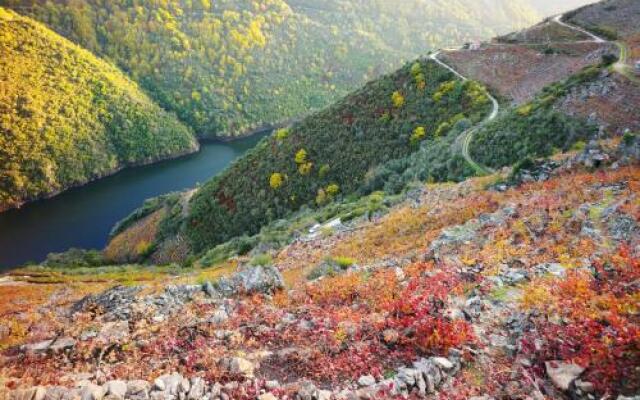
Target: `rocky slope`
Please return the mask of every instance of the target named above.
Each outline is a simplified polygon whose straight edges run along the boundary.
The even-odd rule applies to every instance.
[[[272,136],[228,172],[202,189],[154,198],[114,228],[112,242],[104,253],[78,250],[51,256],[41,265],[26,267],[0,278],[0,352],[0,399],[209,399],[310,399],[501,399],[624,400],[640,398],[640,138],[634,132],[640,107],[632,81],[608,58],[598,56],[578,73],[560,67],[562,80],[537,91],[530,101],[503,108],[496,120],[473,126],[488,110],[483,86],[458,80],[426,59],[406,66],[403,70],[377,81],[336,105]],[[227,197],[226,187],[253,177],[270,190],[319,188],[313,207],[291,208],[251,232],[221,243],[205,240],[196,255],[182,229],[185,220],[214,234],[223,211],[201,212],[198,221],[186,218],[218,201],[228,211],[246,196],[265,196],[251,187]],[[565,45],[584,39],[548,22],[529,31],[508,35],[491,46],[522,46],[521,40],[546,40],[557,35]],[[500,170],[490,175],[462,180],[470,173],[457,153],[457,138],[471,135],[471,156]],[[408,151],[398,159],[367,158],[378,167],[366,171],[358,164],[338,169],[314,168],[327,157],[338,163],[353,156],[378,155],[377,151]],[[474,119],[434,119],[451,96],[452,108],[475,98]],[[329,126],[339,138],[327,154],[304,133]],[[361,184],[344,197],[322,178],[353,173]],[[368,154],[364,145],[339,146],[362,139],[372,133],[377,146]],[[249,218],[264,219],[269,210],[244,206]],[[297,200],[288,192],[273,205]],[[149,265],[108,265],[146,260]]]
[[[606,394],[620,400],[640,393],[637,297],[640,276],[638,206],[640,140],[629,136],[625,141],[592,143],[583,151],[525,167],[512,174],[470,180],[463,183],[426,185],[408,194],[386,211],[331,226],[322,236],[307,232],[291,244],[254,257],[242,257],[208,268],[143,276],[131,269],[128,276],[141,282],[115,287],[103,273],[101,281],[69,270],[57,277],[67,284],[41,283],[56,270],[33,269],[19,272],[0,283],[2,297],[11,299],[2,308],[2,377],[5,397],[12,399],[55,398],[115,399],[286,399],[487,398],[594,399]]]

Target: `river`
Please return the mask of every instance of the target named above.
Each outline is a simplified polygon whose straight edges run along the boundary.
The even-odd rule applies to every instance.
[[[254,146],[266,133],[228,143],[202,143],[200,152],[182,158],[124,170],[114,175],[80,187],[69,190],[53,198],[30,203],[19,209],[0,213],[0,271],[33,261],[40,262],[51,252],[60,252],[73,247],[101,249],[105,246],[109,232],[115,223],[140,206],[145,199],[169,192],[190,188],[207,180],[224,169],[232,161]]]

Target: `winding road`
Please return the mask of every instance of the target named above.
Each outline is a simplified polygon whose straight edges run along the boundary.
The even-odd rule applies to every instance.
[[[562,20],[565,14],[560,14],[553,18],[553,21],[565,27],[581,33],[591,37],[593,42],[598,43],[605,43],[609,41],[592,33],[584,29],[574,25],[566,23]]]
[[[491,95],[487,89],[483,86],[486,95],[491,101],[493,106],[492,111],[482,122],[460,134],[456,140],[454,146],[459,146],[461,142],[462,155],[469,165],[480,175],[486,175],[496,172],[491,168],[483,165],[473,160],[469,151],[473,136],[480,128],[489,122],[495,120],[499,113],[500,109],[498,101]],[[627,50],[624,43],[617,41],[615,43],[618,47],[620,51],[619,61],[613,66],[613,70],[623,75],[634,82],[640,82],[638,78],[628,71],[628,67],[626,64]],[[577,26],[567,23],[562,20],[565,14],[561,14],[554,17],[552,21],[567,28],[581,33],[590,37],[594,43],[610,43],[610,41],[605,39]],[[463,75],[452,67],[439,59],[438,56],[442,50],[439,50],[429,55],[430,59],[451,72],[463,81],[467,81],[469,79]]]
[[[499,113],[500,107],[496,98],[491,95],[487,89],[483,86],[484,91],[486,95],[492,103],[492,111],[481,123],[463,132],[456,140],[456,146],[461,143],[462,147],[462,155],[469,165],[480,175],[487,175],[495,172],[494,170],[486,166],[480,164],[472,159],[470,155],[469,148],[475,132],[487,123],[495,120]],[[429,58],[451,72],[462,80],[466,81],[469,79],[447,64],[437,58],[440,52],[438,51],[430,54]]]

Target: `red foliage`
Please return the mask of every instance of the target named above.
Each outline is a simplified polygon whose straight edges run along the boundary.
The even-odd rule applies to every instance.
[[[587,368],[585,378],[595,384],[598,390],[604,393],[634,393],[640,390],[640,333],[639,316],[640,260],[632,256],[629,247],[623,246],[617,255],[606,261],[594,265],[595,270],[594,274],[575,272],[564,281],[556,282],[550,286],[551,295],[556,299],[558,308],[561,312],[561,323],[552,323],[546,318],[537,319],[537,332],[526,337],[523,343],[528,351],[536,355],[540,368],[544,361],[554,359],[569,360]],[[545,341],[544,347],[536,353],[532,344],[536,337],[542,337]]]
[[[449,349],[474,340],[471,326],[464,320],[451,320],[444,315],[449,296],[454,292],[460,290],[461,281],[458,274],[448,271],[441,271],[422,277],[417,277],[411,280],[397,301],[392,304],[389,310],[392,317],[387,320],[387,327],[411,333],[402,339],[408,345],[413,344],[422,352],[435,352],[444,353]]]

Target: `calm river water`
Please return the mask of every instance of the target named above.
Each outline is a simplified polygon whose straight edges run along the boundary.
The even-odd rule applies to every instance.
[[[64,193],[51,199],[31,203],[18,210],[13,210],[0,214],[0,271],[31,261],[42,261],[49,252],[60,252],[73,247],[103,249],[110,230],[114,224],[142,204],[145,199],[172,191],[187,189],[205,181],[221,171],[232,161],[256,144],[266,134],[262,134],[229,143],[203,143],[199,153],[175,160],[125,170],[117,174]]]

